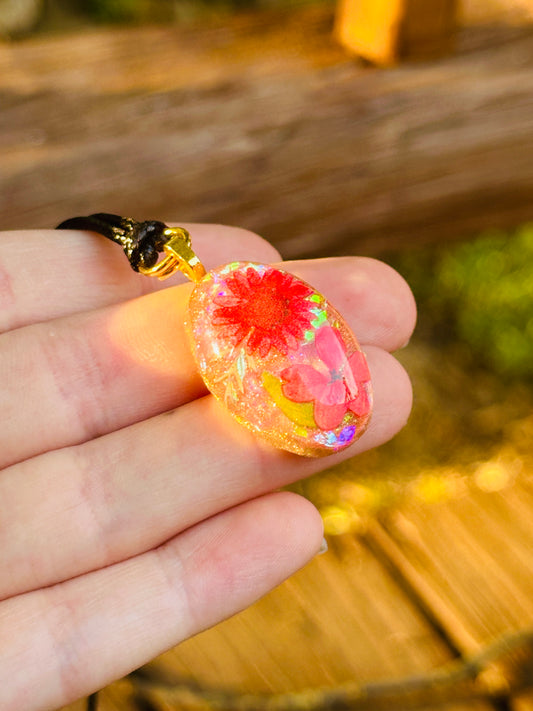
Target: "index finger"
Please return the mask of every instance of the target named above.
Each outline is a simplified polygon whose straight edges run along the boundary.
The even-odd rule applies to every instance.
[[[97,234],[74,230],[5,231],[0,237],[0,333],[35,323],[89,311],[122,302],[185,280],[180,274],[165,283],[133,272],[120,246]],[[182,224],[191,234],[195,250],[208,269],[233,260],[268,262],[279,261],[279,255],[275,248],[257,235],[241,228],[207,224]]]

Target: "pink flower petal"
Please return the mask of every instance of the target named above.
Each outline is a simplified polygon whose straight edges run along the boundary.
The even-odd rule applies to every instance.
[[[296,351],[298,348],[298,342],[292,333],[290,333],[286,327],[284,327],[281,334],[280,338],[285,343],[288,350]]]
[[[280,375],[283,381],[283,394],[289,399],[295,402],[309,402],[315,399],[317,391],[321,394],[328,385],[328,381],[327,377],[309,365],[301,364],[292,366],[283,370]]]
[[[344,345],[337,331],[331,327],[326,325],[318,329],[315,336],[315,341],[317,353],[329,370],[340,371],[346,365],[347,361]]]
[[[332,406],[333,405],[345,404],[347,397],[346,387],[342,380],[333,380],[335,381],[330,381],[317,398],[323,404]]]
[[[364,355],[361,351],[357,351],[349,357],[349,365],[355,380],[358,382],[368,382],[371,378],[370,373],[366,359]]]
[[[356,415],[360,417],[365,415],[369,413],[370,407],[370,402],[367,393],[365,389],[361,387],[358,394],[356,398],[352,400],[348,403],[348,408]]]
[[[323,430],[332,430],[340,425],[347,410],[347,404],[330,405],[326,405],[315,400],[314,407],[314,418],[318,427]]]

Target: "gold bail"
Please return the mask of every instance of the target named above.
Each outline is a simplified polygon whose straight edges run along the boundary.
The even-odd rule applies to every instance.
[[[194,252],[191,247],[191,237],[186,229],[179,227],[170,227],[164,230],[163,234],[169,237],[163,248],[166,256],[154,266],[149,268],[140,267],[139,271],[145,275],[157,277],[160,281],[166,279],[178,270],[182,271],[188,278],[194,282],[198,282],[206,275],[206,270]]]

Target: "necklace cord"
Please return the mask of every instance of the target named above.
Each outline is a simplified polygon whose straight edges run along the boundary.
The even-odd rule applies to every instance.
[[[56,229],[63,229],[86,230],[95,232],[122,246],[133,270],[137,272],[154,267],[158,260],[160,253],[169,239],[168,228],[162,221],[147,221],[139,222],[135,220],[108,213],[96,213],[88,216],[71,218],[59,224]]]

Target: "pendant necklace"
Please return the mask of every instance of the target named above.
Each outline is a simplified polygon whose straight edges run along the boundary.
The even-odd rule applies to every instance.
[[[159,221],[139,221],[104,213],[62,221],[57,229],[88,230],[102,235],[121,245],[133,269],[147,276],[165,279],[180,270],[195,284],[190,297],[185,325],[197,368],[207,387],[235,419],[275,447],[305,456],[323,456],[345,449],[363,434],[368,425],[372,407],[372,392],[369,371],[365,357],[347,323],[335,308],[314,288],[289,272],[272,265],[247,262],[230,262],[207,272],[193,250],[189,233],[181,227],[170,227]]]

